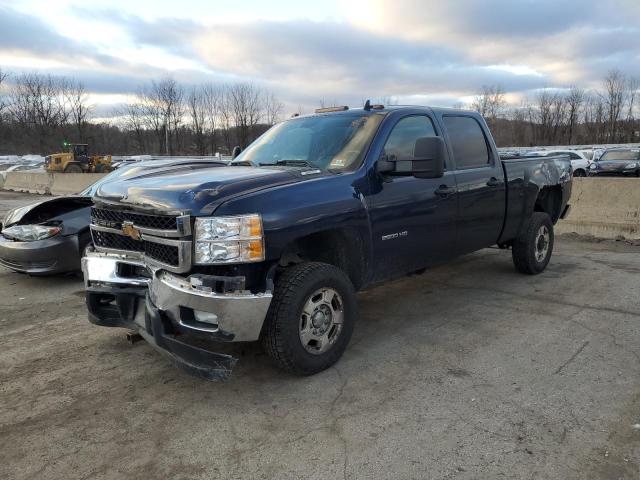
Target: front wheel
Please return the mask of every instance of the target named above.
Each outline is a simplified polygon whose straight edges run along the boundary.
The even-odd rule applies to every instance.
[[[579,170],[575,170],[573,174],[574,177],[586,177],[586,171],[581,169],[577,169]]]
[[[554,237],[553,224],[549,215],[543,212],[534,212],[529,221],[523,233],[514,241],[512,249],[512,256],[515,267],[519,272],[532,275],[540,273],[545,269],[549,262],[552,254],[554,242]]]
[[[263,344],[267,353],[279,368],[298,375],[311,375],[330,367],[341,357],[351,337],[357,312],[357,307],[353,285],[345,273],[333,265],[315,262],[310,262],[293,266],[284,271],[276,281],[273,299],[268,312],[263,331]]]

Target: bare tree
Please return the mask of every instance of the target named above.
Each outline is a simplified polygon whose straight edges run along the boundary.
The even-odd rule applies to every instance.
[[[23,126],[26,131],[30,131],[37,138],[38,146],[41,151],[45,151],[47,144],[57,129],[67,122],[69,115],[65,99],[66,79],[49,75],[43,75],[35,73],[21,74],[16,80],[10,95],[10,113],[17,123]]]
[[[144,104],[138,103],[139,98],[135,98],[134,101],[130,101],[126,103],[122,110],[118,112],[124,120],[124,125],[127,130],[133,133],[138,146],[138,150],[142,152],[148,151],[146,137],[145,112]]]
[[[6,80],[8,77],[8,72],[0,67],[0,122],[2,122],[4,112],[7,107],[9,103],[4,91],[4,84],[6,84]]]
[[[211,154],[216,154],[218,150],[217,135],[221,105],[223,94],[223,90],[221,86],[213,84],[207,84],[203,86],[204,101],[205,105],[205,125],[204,130],[207,137],[210,148]]]
[[[583,110],[583,121],[586,137],[590,143],[601,143],[605,141],[606,120],[605,107],[603,96],[596,92],[589,92],[586,96],[584,109]]]
[[[207,111],[206,95],[202,87],[196,86],[191,89],[187,96],[187,108],[188,116],[190,120],[190,124],[194,138],[197,151],[199,155],[205,155],[206,151],[205,134],[205,126]]]
[[[473,99],[471,106],[472,109],[477,111],[484,117],[488,119],[495,119],[501,114],[506,104],[504,91],[501,85],[483,85],[479,94]]]
[[[264,106],[266,123],[269,125],[273,125],[279,122],[281,116],[284,109],[284,104],[278,100],[276,96],[272,93],[265,91],[264,94]]]
[[[635,117],[636,103],[640,88],[640,79],[636,77],[629,77],[627,83],[627,89],[628,93],[627,98],[627,110],[625,122],[626,122],[626,133],[627,141],[632,142],[636,131],[636,119]]]
[[[479,112],[486,120],[489,126],[492,130],[496,130],[496,119],[503,113],[506,103],[504,91],[501,85],[483,85],[480,92],[473,100],[471,104],[471,108]]]
[[[230,103],[234,126],[236,130],[238,142],[241,148],[245,148],[250,142],[254,127],[258,124],[262,116],[262,112],[260,98],[260,90],[252,84],[248,83],[238,83],[230,86],[227,93]]]
[[[223,141],[227,151],[230,152],[235,145],[232,135],[233,119],[233,100],[230,93],[231,87],[230,85],[222,85],[220,88],[220,93],[218,109],[220,120],[220,126],[222,131]]]
[[[571,144],[575,135],[575,131],[581,115],[581,111],[585,98],[585,91],[574,86],[570,89],[566,98],[567,106],[567,143]]]
[[[65,87],[65,96],[70,109],[70,116],[77,130],[79,141],[85,141],[85,132],[91,108],[87,103],[88,97],[83,84],[79,82],[75,83],[71,82]]]
[[[618,138],[618,126],[620,119],[621,113],[625,103],[627,91],[627,82],[625,76],[618,70],[610,70],[603,82],[605,88],[604,97],[607,110],[607,134],[609,142],[615,142]]]

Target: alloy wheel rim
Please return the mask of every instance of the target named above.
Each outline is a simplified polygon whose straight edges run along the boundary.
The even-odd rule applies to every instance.
[[[542,262],[545,258],[549,250],[550,240],[550,235],[549,230],[546,225],[540,227],[537,233],[535,241],[535,257],[538,262]]]
[[[306,301],[299,319],[299,336],[302,344],[306,351],[317,356],[329,350],[339,337],[342,330],[344,317],[344,304],[340,295],[337,291],[331,288],[322,288],[315,291]]]

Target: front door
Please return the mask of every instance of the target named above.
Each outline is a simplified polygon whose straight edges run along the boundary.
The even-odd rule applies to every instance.
[[[374,263],[374,280],[382,280],[411,272],[432,264],[443,262],[452,257],[455,252],[457,201],[455,174],[451,171],[445,171],[443,178],[423,179],[408,175],[375,175],[373,188],[368,200],[373,235]],[[399,119],[389,134],[382,154],[404,160],[398,163],[400,171],[405,160],[410,164],[415,143],[418,138],[437,135],[432,119],[425,115],[411,115]]]

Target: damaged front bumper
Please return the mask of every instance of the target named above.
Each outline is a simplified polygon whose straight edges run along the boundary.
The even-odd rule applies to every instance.
[[[186,278],[165,271],[149,269],[144,263],[121,255],[90,252],[82,260],[82,269],[84,274],[89,320],[96,325],[128,328],[136,331],[151,345],[191,373],[209,379],[227,379],[237,359],[229,355],[212,352],[199,346],[203,342],[233,342],[258,340],[272,297],[270,292],[254,294],[243,290],[226,291],[222,294],[212,289],[208,280],[219,278],[196,274]]]

